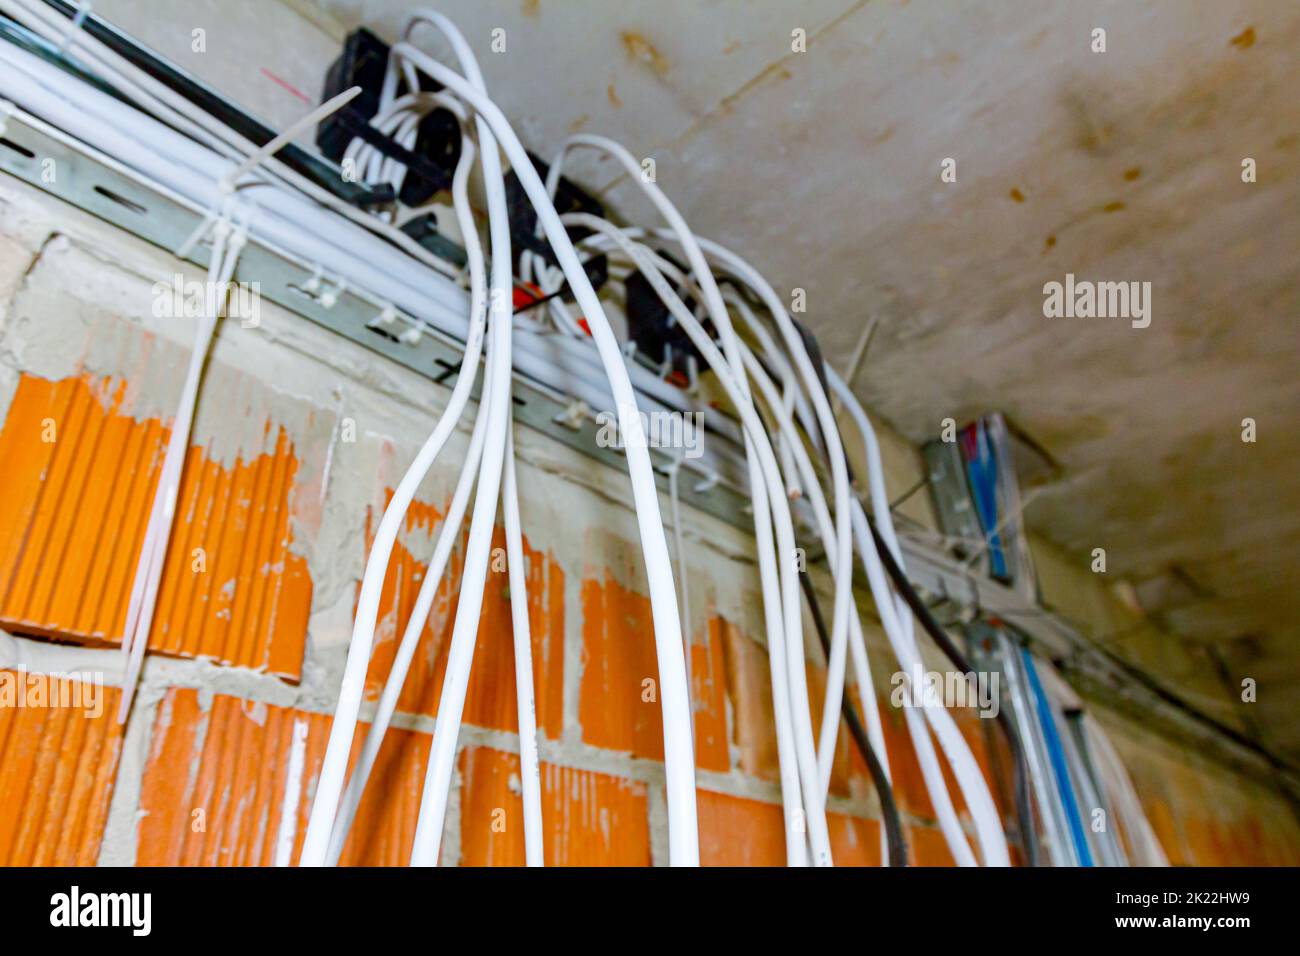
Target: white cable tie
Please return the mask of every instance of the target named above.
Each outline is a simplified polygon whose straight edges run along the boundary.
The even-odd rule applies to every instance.
[[[269,141],[251,153],[241,162],[218,180],[218,188],[221,193],[228,194],[238,188],[238,180],[251,172],[264,161],[277,153],[307,128],[315,125],[344,106],[362,92],[361,86],[354,86],[327,101],[297,120]]]
[[[694,487],[694,491],[698,494],[702,494],[712,490],[719,483],[719,475],[714,471],[710,471],[704,480],[698,483]]]
[[[67,56],[75,41],[83,29],[86,16],[92,12],[93,6],[91,0],[71,0],[72,4],[77,8],[68,29],[64,34],[58,48],[59,56]]]
[[[581,400],[575,400],[568,405],[565,410],[554,418],[554,422],[575,431],[579,430],[584,422],[591,414],[590,408],[586,402]]]
[[[187,259],[194,246],[199,243],[217,220],[216,203],[207,210],[198,224],[182,243],[174,251],[174,255],[179,259]]]

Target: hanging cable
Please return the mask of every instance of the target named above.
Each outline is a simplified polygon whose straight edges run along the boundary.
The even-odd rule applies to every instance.
[[[973,673],[974,669],[968,659],[935,618],[899,566],[891,550],[884,542],[876,525],[868,518],[868,524],[883,566],[914,615],[957,670],[963,673]],[[1000,709],[997,719],[1012,757],[1015,781],[1014,785],[1018,828],[1020,832],[1022,849],[1030,866],[1037,866],[1037,845],[1030,802],[1028,774],[1022,743],[1008,716]]]
[[[680,624],[666,536],[659,509],[653,471],[640,422],[637,400],[612,329],[543,186],[510,126],[495,104],[461,76],[407,44],[397,44],[393,54],[410,58],[421,70],[465,99],[496,132],[522,187],[529,196],[586,319],[606,371],[621,421],[633,421],[634,432],[626,447],[638,524],[647,565],[654,630],[661,678],[661,705],[665,726],[665,754],[668,789],[670,858],[675,865],[698,865],[698,836],[695,805],[694,761]]]
[[[842,703],[842,713],[857,748],[867,766],[881,803],[882,814],[888,845],[888,866],[907,867],[907,850],[900,816],[892,786],[885,773],[854,706],[846,695]],[[824,653],[829,656],[830,646],[829,635],[817,597],[809,576],[805,574],[800,579],[807,604]],[[862,693],[875,693],[870,688]]]
[[[947,843],[960,865],[976,865],[953,807],[925,725],[928,721],[944,750],[972,814],[986,865],[1007,865],[1009,860],[1000,820],[984,777],[967,743],[945,708],[921,696],[922,721],[914,708],[906,708],[904,712],[930,796]],[[910,616],[890,591],[865,524],[859,503],[853,498],[850,509],[855,539],[884,625],[905,674],[921,672],[920,656],[910,633]],[[701,239],[701,248],[756,293],[771,313],[784,315],[784,306],[763,277],[739,256],[713,242]],[[670,230],[652,230],[658,240],[677,241]],[[815,372],[807,383],[810,390],[821,387]],[[791,328],[799,351],[803,343]],[[879,470],[878,455],[873,466]]]
[[[1087,839],[1058,730],[1053,715],[1051,705],[1042,686],[1031,654],[1027,648],[1020,648],[1021,659],[1036,706],[1037,714],[1047,746],[1052,771],[1064,809],[1079,866],[1093,867],[1092,854]]]
[[[125,666],[122,695],[117,718],[119,724],[125,723],[130,710],[149,638],[191,432],[203,370],[225,301],[227,290],[246,239],[246,226],[242,225],[232,233],[227,211],[224,207],[221,216],[215,223],[204,298],[204,309],[196,330],[186,377],[171,428],[163,465],[155,491],[143,544],[138,559],[130,596],[121,651]]]
[[[584,214],[568,214],[562,221],[603,232],[630,256],[717,375],[745,428],[748,448],[752,448],[760,482],[750,487],[764,489],[782,558],[774,573],[770,561],[764,561],[772,587],[779,587],[786,625],[769,629],[769,641],[789,642],[794,639],[789,628],[791,604],[795,615],[802,614],[798,604],[798,570],[792,521],[778,467],[764,428],[749,397],[728,362],[656,268],[646,250],[630,242],[615,226],[600,218]],[[804,748],[795,743],[791,749],[807,754],[805,759],[798,761],[800,774],[794,778],[788,759],[783,765],[783,804],[789,823],[787,834],[787,860],[799,866],[803,840],[801,822],[805,822],[813,845],[814,863],[830,866],[831,859],[821,795],[817,790],[816,761],[805,698],[803,734]],[[769,660],[773,667],[773,691],[777,717],[778,749],[783,735],[792,734],[790,727],[799,728],[797,720],[786,716],[799,707],[798,699],[790,700],[796,681],[780,670],[780,666],[791,667],[793,654],[779,645],[769,645]],[[799,679],[807,681],[801,665]],[[796,630],[798,640],[802,641],[802,630]],[[760,533],[764,524],[756,520]]]
[[[459,532],[486,438],[486,401],[491,392],[491,363],[484,373],[483,393],[460,475],[422,585],[392,665],[376,711],[332,829],[328,862],[336,864],[391,718],[444,571]],[[453,181],[453,205],[464,235],[471,286],[472,325],[479,348],[466,347],[456,385],[430,442],[448,420],[453,424],[460,419],[478,373],[487,294],[483,251],[474,224],[468,196],[468,180],[477,153],[472,139],[466,135]],[[381,542],[377,533],[366,567],[370,573],[372,559],[376,564],[372,579],[383,580],[378,561],[387,569],[388,557],[375,550]],[[431,469],[451,430],[450,426],[427,460]],[[346,716],[336,713],[330,739],[336,730],[343,735]],[[397,528],[406,508],[399,514],[394,511],[393,528]],[[423,472],[414,480],[417,486],[423,479]]]
[[[326,861],[368,669],[383,582],[400,525],[418,487],[454,429],[472,390],[484,341],[484,303],[482,252],[472,248],[477,243],[467,235],[467,254],[478,258],[478,268],[471,270],[471,315],[462,368],[445,411],[395,490],[377,528],[362,581],[344,675],[301,855],[302,866],[323,865]],[[462,193],[466,187],[470,162],[463,156],[457,175]]]

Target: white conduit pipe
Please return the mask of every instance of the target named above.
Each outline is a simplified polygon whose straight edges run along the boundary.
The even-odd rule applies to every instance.
[[[770,441],[751,400],[732,371],[730,364],[709,338],[698,321],[664,279],[655,264],[653,254],[644,247],[633,243],[607,221],[583,214],[570,214],[563,221],[604,232],[631,258],[713,369],[739,414],[753,448],[760,479],[768,492],[782,555],[786,556],[780,567],[780,586],[785,599],[793,595],[798,600],[798,571],[794,562],[794,532],[788,506],[781,495],[784,484]],[[821,865],[830,865],[829,845],[823,851],[814,843],[814,860]],[[769,657],[789,659],[779,649],[769,648]],[[809,835],[813,832],[811,812],[805,804]],[[778,718],[778,745],[783,720]],[[774,700],[780,685],[774,682]],[[791,707],[787,699],[783,709]],[[785,639],[778,630],[778,638]]]
[[[332,829],[328,863],[336,865],[396,705],[448,559],[455,544],[482,449],[487,421],[484,404],[480,404],[462,470],[420,591],[397,652],[378,705]],[[461,156],[453,176],[453,205],[465,238],[473,315],[480,317],[470,325],[479,329],[478,341],[482,343],[482,315],[486,305],[484,257],[468,196],[468,182],[477,150],[468,135],[463,139]],[[467,404],[478,372],[479,354],[466,351],[454,390],[435,429],[435,434],[445,421],[458,422]],[[445,437],[428,461],[425,473],[433,466],[445,441]],[[484,379],[483,400],[490,394],[490,365]],[[341,727],[341,717],[336,713],[331,735]],[[389,557],[383,556],[384,572],[378,574],[381,588]],[[394,518],[398,526],[410,502]],[[372,546],[371,559],[379,560]]]
[[[816,787],[818,764],[813,742],[802,631],[803,618],[796,578],[792,590],[784,586],[780,592],[784,631],[778,645],[786,650],[786,680],[790,682],[797,762],[800,769],[804,823],[816,865],[831,865],[831,851],[821,788]],[[683,217],[658,186],[646,180],[636,159],[619,143],[600,136],[576,135],[565,141],[548,170],[547,194],[555,195],[567,151],[576,147],[595,148],[612,157],[637,182],[676,235],[691,266],[710,315],[723,340],[723,347],[739,388],[742,402],[752,402],[727,311],[708,265]],[[766,542],[766,536],[757,526],[766,520],[767,509],[784,508],[789,521],[788,503],[782,486],[764,488],[764,475],[755,458],[752,434],[745,434],[745,448],[756,523],[756,540]],[[778,567],[783,583],[790,573],[799,573],[792,536],[788,550],[782,550]],[[764,589],[765,614],[773,592]],[[760,560],[775,560],[774,556],[764,548]],[[618,243],[620,234],[599,229]]]
[[[186,133],[215,151],[227,156],[242,157],[256,149],[252,142],[109,48],[95,37],[83,31],[78,34],[77,58],[163,122]],[[339,198],[281,162],[271,158],[265,163],[277,182],[297,190],[366,230],[383,236],[418,261],[444,275],[454,276],[459,273],[455,267],[430,253],[401,231]],[[69,21],[36,0],[0,0],[0,7],[44,37],[57,41],[66,34]]]
[[[801,336],[786,312],[784,305],[764,278],[740,257],[715,243],[700,239],[699,246],[748,284],[768,309],[805,384],[805,390],[812,403],[831,468],[835,508],[836,568],[852,567],[852,530],[849,512],[850,491],[845,460],[836,420]],[[819,792],[824,792],[828,786],[840,720],[848,638],[848,622],[852,600],[850,575],[841,575],[836,580],[834,610],[831,632],[831,649],[818,749]]]
[[[418,817],[411,860],[413,866],[437,866],[451,778],[480,619],[505,460],[507,439],[512,411],[510,392],[513,269],[504,181],[496,139],[489,124],[480,115],[474,119],[482,151],[482,172],[487,201],[491,250],[491,291],[490,295],[492,391],[484,397],[488,407],[487,433],[481,460],[457,606]],[[485,86],[476,61],[454,24],[437,14],[434,23],[446,34],[466,74],[460,81],[482,95]],[[414,47],[399,53],[395,48],[392,55],[410,57]]]
[[[63,130],[203,208],[215,208],[221,201],[215,183],[233,164],[125,105],[11,44],[0,44],[0,60],[14,69],[0,69],[0,93]],[[310,202],[270,185],[242,187],[245,198],[256,192],[261,209],[251,234],[267,243],[346,281],[351,289],[382,289],[386,301],[460,341],[467,340],[468,296],[449,281],[428,272],[371,234],[342,223]],[[519,333],[515,371],[539,382],[551,383],[596,410],[613,411],[615,403],[599,360],[584,340]],[[624,363],[637,389],[674,409],[689,408],[682,393],[646,369]],[[706,422],[729,433],[735,429],[706,412]]]
[[[742,346],[746,366],[777,420],[805,487],[816,518],[823,545],[833,575],[852,574],[852,568],[841,569],[834,566],[834,530],[824,494],[817,481],[815,470],[797,433],[790,412],[765,371],[747,347]],[[877,698],[860,621],[855,610],[850,617],[849,644],[853,652],[853,661],[870,744],[880,763],[887,781],[892,781]],[[888,866],[888,836],[882,832],[882,862]]]
[[[0,89],[5,97],[20,103],[72,136],[91,145],[205,210],[219,207],[223,196],[216,184],[235,164],[176,133],[171,129],[13,45],[0,42],[0,60],[14,69],[0,69]],[[387,300],[464,340],[466,333],[467,295],[454,284],[394,250],[392,246],[363,229],[347,227],[334,216],[302,197],[266,184],[240,187],[246,201],[255,194],[259,212],[252,234],[333,275],[343,276],[354,287],[382,289]]]
[[[301,866],[320,866],[326,862],[355,729],[369,663],[384,578],[401,523],[417,489],[453,431],[471,393],[484,340],[483,313],[482,253],[477,248],[477,236],[472,229],[467,237],[467,254],[476,257],[477,268],[471,270],[471,310],[468,339],[460,373],[446,409],[397,487],[378,526],[364,572],[343,680],[301,856]],[[468,160],[460,163],[453,182],[459,182],[460,206],[468,212],[467,181],[474,151],[470,146]]]
[[[543,829],[532,651],[528,612],[527,578],[519,510],[512,420],[507,418],[507,427],[503,503],[515,661],[522,803],[524,816],[525,860],[527,867],[544,866]]]
[[[934,730],[954,772],[975,821],[986,865],[1009,865],[1009,857],[1001,824],[984,778],[965,741],[943,706],[926,706],[921,709]],[[903,599],[894,595],[885,577],[860,505],[854,497],[851,502],[851,518],[855,540],[867,570],[885,630],[906,673],[920,666],[920,657],[911,634],[909,615],[904,626],[896,609]],[[903,711],[939,822],[956,860],[973,865],[975,861],[955,814],[924,723],[912,707]],[[784,308],[760,274],[737,255],[709,240],[699,239],[702,249],[757,293],[769,310]],[[883,499],[883,472],[873,432],[864,433],[873,484],[879,481],[879,497]],[[845,402],[859,427],[871,428],[855,398],[848,392]],[[652,230],[658,240],[677,241],[669,230]],[[827,364],[826,373],[834,391],[836,382],[833,371]],[[882,521],[882,536],[889,540],[883,527],[888,518]]]
[[[661,684],[669,826],[670,860],[673,865],[698,865],[698,838],[689,698],[671,562],[659,506],[652,465],[640,423],[637,402],[619,346],[599,301],[535,170],[499,108],[459,75],[407,45],[398,44],[393,53],[409,58],[423,71],[467,101],[493,128],[537,214],[592,332],[592,336],[608,374],[620,420],[632,423],[626,450],[637,518],[646,563]]]
[[[205,209],[221,202],[214,182],[231,166],[217,155],[198,149],[207,164],[197,171],[186,164],[197,160],[194,143],[20,49],[0,43],[0,60],[14,68],[0,71],[0,94],[103,152],[123,160],[127,166]],[[272,186],[251,186],[240,189],[245,199],[256,193],[261,207],[251,235],[305,262],[318,264],[325,275],[342,279],[353,289],[383,289],[385,300],[461,342],[467,338],[468,295],[439,276],[432,276],[383,242]],[[514,366],[517,373],[566,393],[597,411],[614,411],[615,403],[598,356],[585,341],[519,331]],[[682,392],[632,362],[624,365],[638,390],[670,409],[691,408]],[[707,427],[740,440],[738,429],[704,409]],[[328,242],[330,235],[343,236],[336,246]],[[281,206],[288,219],[270,210]],[[446,293],[449,304],[432,297]],[[696,461],[687,466],[698,471]]]

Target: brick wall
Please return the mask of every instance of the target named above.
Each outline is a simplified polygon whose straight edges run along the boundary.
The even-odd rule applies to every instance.
[[[115,723],[124,602],[189,342],[190,323],[151,316],[151,286],[189,268],[6,178],[0,181],[0,525],[0,675],[16,688],[24,673],[69,675],[46,683],[46,697],[0,708],[0,863],[269,865],[297,860],[319,772],[371,527],[445,399],[447,391],[264,303],[259,329],[223,325],[206,373],[146,666],[129,722]],[[667,860],[662,731],[655,654],[633,517],[625,506],[626,478],[520,429],[521,491],[541,749],[545,855],[549,865],[651,865]],[[702,861],[714,865],[780,865],[784,857],[770,686],[748,541],[738,531],[696,514],[688,531],[692,673]],[[509,598],[505,572],[489,573],[442,856],[444,865],[521,864],[523,847]],[[1140,728],[1116,724],[1113,730],[1171,859],[1188,863],[1297,862],[1296,822],[1270,791],[1155,741]],[[348,864],[404,864],[408,858],[458,592],[459,548],[422,637],[397,714],[343,857]],[[365,698],[373,706],[415,599],[466,441],[457,434],[405,521],[385,585]],[[950,864],[900,714],[888,707],[888,656],[877,628],[869,628],[887,745],[915,864]],[[874,866],[880,859],[879,808],[864,766],[843,734],[831,780],[830,831],[837,863]],[[1003,765],[986,723],[964,715],[959,723],[988,774]],[[101,686],[100,708],[65,706],[69,686]],[[816,712],[825,685],[819,654],[810,644],[808,680]]]

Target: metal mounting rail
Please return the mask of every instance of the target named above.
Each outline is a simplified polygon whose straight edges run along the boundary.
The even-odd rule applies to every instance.
[[[0,169],[173,254],[203,221],[205,209],[22,110],[16,108],[7,117],[0,111]],[[257,282],[261,295],[303,318],[316,323],[443,385],[460,373],[463,344],[435,328],[388,306],[361,288],[337,288],[311,264],[251,235],[238,263],[234,282]],[[622,452],[597,442],[599,427],[590,410],[558,389],[515,370],[513,395],[515,420],[614,468],[625,469]],[[749,527],[748,500],[739,449],[731,450],[729,440],[712,432],[706,441],[711,482],[681,481],[678,490],[682,501],[737,527]],[[650,448],[660,487],[667,491],[667,471],[676,461],[672,453]],[[206,268],[210,245],[195,242],[187,260]],[[43,176],[44,161],[54,159],[57,177]],[[418,328],[419,335],[402,334]]]
[[[1102,702],[1175,739],[1195,744],[1202,752],[1272,784],[1279,784],[1292,799],[1300,800],[1300,767],[1237,730],[1202,712],[1153,679],[1102,648],[1059,615],[1030,600],[1017,591],[987,577],[976,575],[963,563],[922,541],[901,533],[900,546],[905,555],[908,575],[915,585],[936,598],[952,602],[982,618],[999,620],[1021,634],[1036,653],[1053,662],[1061,673],[1083,696]]]

